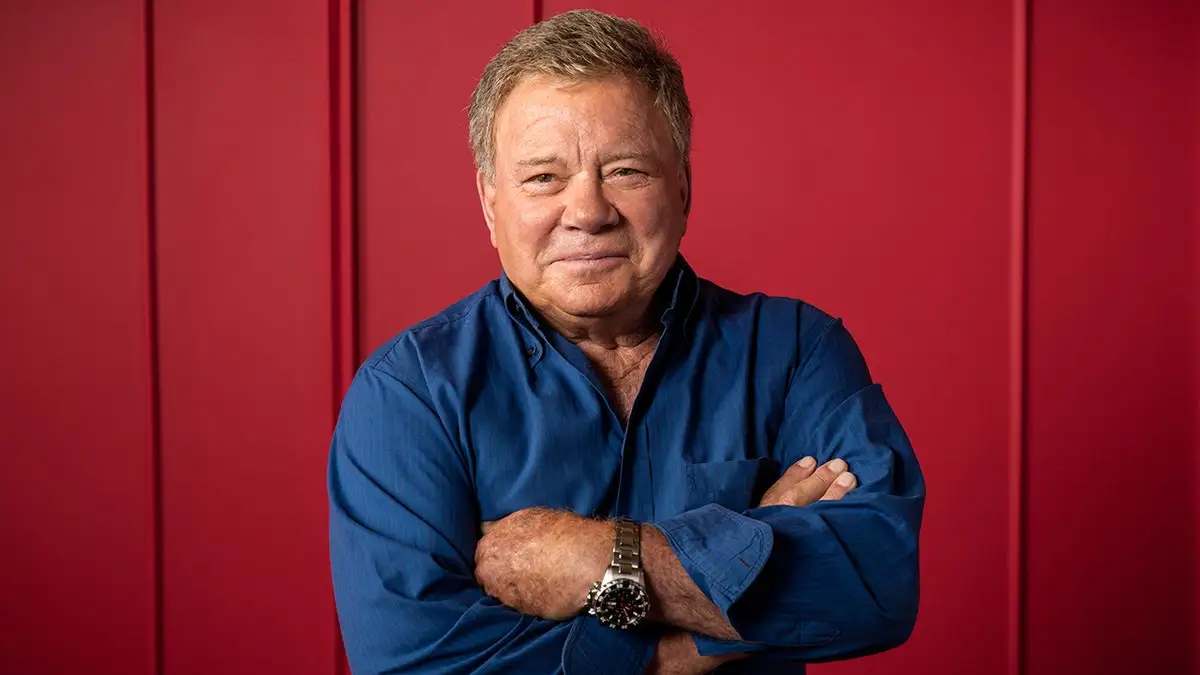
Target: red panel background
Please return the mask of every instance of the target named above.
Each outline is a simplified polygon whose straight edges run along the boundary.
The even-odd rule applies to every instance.
[[[490,0],[486,2],[395,2],[391,0],[365,0],[358,4],[359,71],[357,169],[360,223],[358,228],[359,320],[363,356],[404,327],[433,314],[497,276],[501,270],[480,215],[467,134],[466,105],[484,64],[504,43],[533,20],[530,0]]]
[[[164,610],[165,674],[255,673],[327,674],[334,668],[334,629],[328,567],[324,474],[330,428],[333,355],[329,5],[324,0],[256,2],[193,0],[157,4],[154,18],[158,245],[162,396]]]
[[[0,672],[27,675],[96,671],[148,675],[155,671],[155,610],[151,344],[149,322],[145,61],[142,2],[65,0],[52,3],[0,2],[0,201],[3,205],[0,257],[0,438]]]
[[[333,401],[359,357],[395,332],[443,307],[498,273],[472,188],[464,106],[482,66],[500,44],[537,16],[567,9],[571,0],[160,2],[0,2],[0,193],[7,208],[0,264],[5,331],[0,331],[5,450],[0,455],[0,672],[331,673],[339,663],[328,578],[323,481]],[[813,672],[1182,673],[1198,663],[1200,489],[1200,5],[1194,2],[1066,3],[1059,0],[923,0],[908,4],[600,0],[594,6],[639,18],[662,31],[683,63],[696,110],[695,213],[684,251],[703,274],[733,288],[799,295],[847,318],[917,444],[932,487],[924,536],[922,615],[911,643],[898,651]]]
[[[1194,293],[1193,301],[1194,337],[1200,343],[1200,5],[1193,5],[1192,28],[1192,46],[1191,63],[1197,64],[1193,71],[1192,80],[1191,117],[1193,121],[1192,190],[1192,230],[1195,240],[1193,249]],[[1200,633],[1200,346],[1193,355],[1195,359],[1195,377],[1193,381],[1195,400],[1193,417],[1194,421],[1193,449],[1195,465],[1195,478],[1192,487],[1195,504],[1195,523],[1192,548],[1195,564],[1195,599],[1192,609],[1196,635]],[[1193,638],[1194,654],[1193,671],[1200,675],[1200,639]]]
[[[1196,244],[1194,164],[1198,110],[1189,96],[1197,71],[1194,3],[1036,3],[1034,9],[1030,187],[1030,328],[1028,673],[1035,675],[1063,672],[1122,673],[1186,673],[1197,637],[1195,613],[1194,483],[1197,335],[1193,332],[1198,293],[1194,272]]]

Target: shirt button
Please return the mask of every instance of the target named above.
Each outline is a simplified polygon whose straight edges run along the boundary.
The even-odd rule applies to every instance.
[[[526,353],[527,357],[532,357],[536,353],[536,349],[532,346],[528,346],[526,350]]]

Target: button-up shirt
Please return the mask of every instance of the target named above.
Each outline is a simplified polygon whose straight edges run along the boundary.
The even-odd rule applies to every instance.
[[[681,257],[659,290],[662,334],[627,422],[622,420],[583,352],[544,323],[505,277],[391,339],[364,362],[346,395],[332,442],[329,472],[332,571],[338,614],[353,673],[422,673],[641,674],[653,653],[660,628],[648,624],[628,631],[604,627],[587,614],[559,622],[521,614],[485,594],[474,579],[474,553],[482,523],[530,507],[548,507],[600,518],[623,516],[659,527],[695,585],[722,611],[744,643],[692,636],[701,654],[751,652],[749,659],[724,665],[719,672],[798,672],[796,663],[852,657],[887,649],[908,639],[918,606],[918,538],[925,494],[924,481],[910,442],[842,322],[799,300],[731,292],[697,277]],[[848,463],[860,485],[839,501],[821,501],[802,507],[756,505],[784,469],[807,455],[823,463],[839,456]]]

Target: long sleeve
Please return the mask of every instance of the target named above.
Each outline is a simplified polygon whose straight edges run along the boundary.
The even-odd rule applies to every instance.
[[[809,454],[822,463],[841,456],[859,479],[859,486],[840,501],[815,503],[806,507],[772,506],[737,513],[713,503],[657,523],[693,580],[722,611],[746,643],[728,643],[699,636],[694,638],[702,654],[750,651],[808,661],[832,660],[878,652],[904,643],[914,627],[919,598],[918,539],[925,496],[924,481],[911,445],[878,384],[873,383],[859,349],[839,321],[829,319],[804,335],[809,342],[791,384],[774,455],[786,466]]]
[[[428,401],[428,393],[412,379],[397,378],[368,364],[359,371],[344,401],[331,446],[329,484],[332,571],[337,610],[352,671],[357,675],[384,673],[604,673],[641,673],[654,648],[654,635],[610,631],[587,616],[559,623],[520,614],[485,595],[474,580],[474,550],[479,537],[479,522],[468,462]]]

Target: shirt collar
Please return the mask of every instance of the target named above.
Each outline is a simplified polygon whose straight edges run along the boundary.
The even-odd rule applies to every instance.
[[[664,328],[673,325],[686,326],[688,320],[691,316],[697,303],[699,292],[698,277],[680,253],[659,289],[660,293],[669,293],[661,318]],[[544,340],[546,336],[542,332],[540,322],[535,319],[535,315],[525,299],[503,270],[499,282],[502,298],[508,312],[513,319],[537,332]]]
[[[671,295],[663,311],[662,320],[664,328],[674,325],[685,326],[696,306],[699,293],[698,277],[680,253],[663,283],[663,288],[671,288]]]

